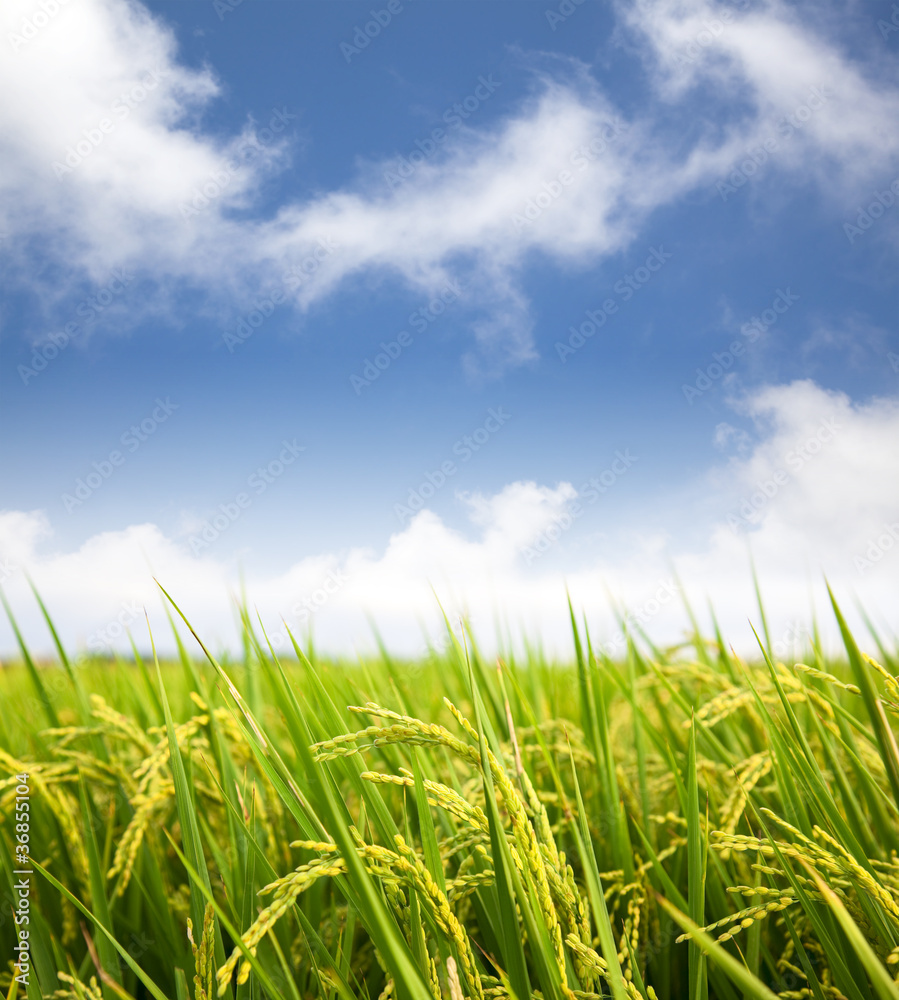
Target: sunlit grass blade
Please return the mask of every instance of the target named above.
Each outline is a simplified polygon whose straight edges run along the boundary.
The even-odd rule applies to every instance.
[[[151,632],[150,638],[157,675],[157,681],[164,713],[177,812],[179,818],[186,856],[195,870],[199,872],[205,888],[211,892],[209,877],[197,817],[197,809],[191,785],[188,781],[183,759],[175,731],[175,726],[169,705],[161,670]],[[192,924],[198,928],[203,926],[204,901],[192,882],[190,891]],[[224,961],[224,951],[220,933],[217,933],[215,942],[216,962],[221,965]]]
[[[696,732],[695,721],[691,720],[686,772],[688,877],[687,881],[689,913],[690,918],[696,926],[703,926],[705,919],[706,842],[699,805],[699,792],[696,753]],[[704,956],[698,945],[691,945],[689,959],[689,1000],[705,1000],[708,988]]]
[[[773,660],[774,656],[767,616],[766,614],[757,572],[754,560],[750,556],[750,564],[754,590],[765,640],[765,650],[770,661]]]
[[[81,709],[81,718],[85,722],[90,718],[90,707],[86,695],[77,675],[74,670],[52,619],[31,577],[26,574],[26,578],[50,633],[60,662],[68,677],[77,696],[79,705]]]
[[[346,659],[327,659],[286,629],[274,642],[242,597],[235,614],[243,633],[237,656],[214,657],[164,590],[173,623],[170,658],[121,655],[68,659],[56,634],[52,663],[22,651],[0,673],[0,947],[7,948],[16,893],[12,846],[25,830],[33,857],[82,907],[42,877],[30,899],[32,981],[15,995],[73,1000],[159,1000],[148,981],[168,1000],[214,1000],[219,987],[239,1000],[656,1000],[755,1000],[772,994],[814,1000],[896,1000],[892,978],[899,961],[899,803],[889,769],[899,761],[894,735],[899,715],[899,682],[882,647],[877,662],[862,653],[836,609],[847,652],[832,656],[816,633],[799,664],[776,662],[762,628],[751,660],[738,657],[712,613],[714,640],[704,639],[694,618],[687,640],[653,646],[630,617],[622,622],[624,641],[593,650],[587,620],[571,618],[573,646],[561,661],[529,637],[519,647],[503,632],[501,660],[479,653],[468,622],[416,661],[393,655],[384,644]],[[62,725],[50,727],[34,672]],[[13,808],[24,793],[31,807]]]
[[[835,915],[839,923],[863,965],[879,997],[883,1000],[899,1000],[899,986],[891,977],[839,897],[810,865],[804,865],[827,904]]]
[[[895,802],[899,806],[899,752],[894,735],[888,724],[868,667],[847,625],[828,583],[828,592],[839,627],[856,683],[861,691],[873,730],[876,735],[880,752]]]
[[[102,933],[155,1000],[170,1000],[165,994],[143,970],[129,953],[116,939],[109,929],[99,921],[97,917],[65,886],[60,882],[46,869],[37,862],[32,860],[32,865],[47,881],[54,889],[64,897]]]
[[[572,780],[577,806],[577,824],[572,819],[570,826],[582,864],[590,904],[603,955],[609,967],[609,983],[614,1000],[626,1000],[626,987],[618,956],[616,941],[606,902],[600,874],[587,821],[586,811],[575,767],[572,760]]]
[[[111,917],[106,892],[105,880],[96,839],[93,816],[83,776],[79,776],[79,802],[81,811],[83,836],[89,865],[91,896],[93,910],[101,924],[106,927],[114,934],[115,928]],[[121,982],[118,972],[118,961],[115,950],[110,941],[105,935],[101,935],[96,944],[99,957],[105,972],[118,982]],[[113,993],[105,982],[102,988],[105,996],[110,997]]]
[[[2,588],[0,588],[0,601],[3,605],[15,637],[36,694],[43,707],[50,725],[55,728],[60,725],[58,715],[52,700],[45,687],[43,681],[27,646]]]
[[[736,959],[719,943],[665,898],[658,896],[658,903],[692,939],[696,946],[706,953],[743,992],[744,996],[753,1000],[777,1000],[777,996],[762,982],[750,973],[745,965]]]
[[[531,989],[524,952],[518,930],[518,922],[515,903],[514,866],[497,805],[487,743],[483,728],[483,715],[477,682],[474,672],[470,667],[469,674],[476,727],[479,734],[481,767],[485,798],[485,805],[489,826],[491,853],[495,873],[494,880],[499,909],[496,922],[500,935],[502,957],[509,980],[510,987],[516,1000],[530,1000]],[[527,900],[518,899],[523,908],[527,908]]]

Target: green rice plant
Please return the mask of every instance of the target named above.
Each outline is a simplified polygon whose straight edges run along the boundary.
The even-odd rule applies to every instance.
[[[204,1000],[266,996],[274,1000],[632,1000],[897,997],[899,964],[899,683],[896,653],[874,635],[877,658],[864,652],[832,600],[846,655],[826,656],[815,638],[798,664],[774,659],[763,609],[758,659],[744,663],[716,636],[706,641],[690,608],[690,641],[667,650],[632,635],[620,661],[594,652],[589,629],[571,610],[573,661],[552,663],[540,650],[505,651],[493,668],[468,631],[413,663],[380,653],[357,661],[327,661],[291,635],[292,655],[279,656],[244,607],[242,657],[214,658],[170,598],[177,659],[146,661],[133,643],[134,660],[70,660],[42,603],[58,662],[38,662],[13,619],[21,662],[0,667],[0,900],[1,988],[9,998]],[[28,785],[27,850],[16,851],[23,774]],[[13,949],[27,926],[30,961],[24,976]],[[29,869],[25,926],[17,883],[23,862]]]

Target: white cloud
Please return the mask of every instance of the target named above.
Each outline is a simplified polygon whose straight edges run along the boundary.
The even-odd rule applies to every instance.
[[[864,404],[853,404],[844,393],[826,392],[807,379],[784,386],[764,387],[736,405],[761,428],[765,436],[748,459],[735,464],[733,481],[742,498],[758,490],[758,484],[769,482],[779,470],[788,481],[779,489],[774,509],[764,517],[765,530],[771,531],[776,524],[793,531],[801,526],[817,540],[817,557],[827,562],[848,546],[856,551],[886,518],[898,516],[899,455],[894,445],[899,431],[899,402],[895,399],[880,399]]]
[[[732,448],[744,453],[750,443],[749,434],[727,422],[721,422],[716,425],[713,438],[714,445],[722,451]]]
[[[778,0],[736,4],[709,0],[638,0],[619,9],[633,31],[651,45],[645,59],[661,96],[672,102],[683,100],[692,89],[704,87],[703,98],[716,104],[724,101],[732,108],[725,139],[696,146],[684,166],[682,181],[711,170],[723,173],[752,146],[773,137],[777,148],[769,151],[771,161],[781,169],[801,169],[833,190],[835,169],[856,190],[881,171],[895,168],[899,137],[890,124],[899,112],[899,91],[894,70],[871,58],[867,74],[840,49],[836,31],[827,32],[828,12],[817,5],[788,5]]]
[[[111,0],[69,1],[28,39],[25,24],[34,24],[43,12],[39,4],[3,4],[0,27],[7,51],[0,63],[0,91],[4,96],[0,117],[4,168],[2,182],[7,227],[15,232],[62,240],[66,252],[78,248],[78,262],[97,280],[113,265],[131,257],[156,266],[166,243],[176,248],[186,240],[177,212],[178,204],[219,165],[223,149],[216,141],[195,134],[195,116],[220,90],[210,70],[192,71],[177,63],[175,37],[138,4]],[[150,230],[138,224],[148,218],[155,223]]]
[[[281,614],[301,632],[313,620],[319,648],[345,653],[353,644],[370,645],[366,613],[370,613],[393,648],[414,653],[422,643],[417,621],[425,621],[432,636],[440,633],[436,594],[450,613],[468,609],[489,646],[495,612],[513,628],[542,633],[549,647],[567,651],[565,587],[594,624],[597,641],[612,641],[616,634],[609,593],[632,610],[645,609],[650,634],[664,641],[679,638],[686,621],[673,595],[669,559],[673,559],[691,599],[701,612],[710,596],[728,639],[745,652],[753,649],[747,618],[758,621],[749,569],[747,539],[757,566],[775,640],[785,635],[798,619],[808,626],[811,592],[826,630],[828,615],[822,582],[825,573],[850,613],[856,593],[876,620],[899,600],[899,506],[895,497],[899,475],[899,401],[881,399],[855,405],[845,396],[802,381],[763,388],[734,404],[755,425],[756,441],[749,453],[711,471],[706,485],[712,501],[703,544],[687,549],[678,537],[686,525],[695,530],[695,505],[667,512],[667,546],[635,519],[608,525],[606,555],[572,565],[563,575],[549,555],[528,566],[522,551],[558,521],[577,493],[568,482],[548,487],[529,482],[512,483],[494,496],[460,495],[474,529],[467,533],[451,530],[435,513],[424,509],[379,552],[361,549],[306,558],[272,578],[247,573],[248,597],[276,636]],[[52,552],[48,525],[42,513],[0,512],[0,576],[30,642],[44,650],[50,644],[20,570],[29,570],[69,645],[115,637],[117,618],[144,636],[140,607],[146,604],[162,647],[169,645],[152,575],[156,574],[211,645],[236,645],[227,587],[236,588],[236,568],[208,558],[195,558],[149,523],[98,535],[73,552]],[[556,532],[576,546],[583,539],[576,519],[569,531]],[[0,650],[12,650],[14,638],[6,625],[0,625]]]
[[[528,300],[518,282],[518,269],[535,252],[579,268],[630,245],[648,214],[698,186],[709,185],[806,100],[812,86],[833,92],[788,141],[781,138],[776,163],[832,186],[834,171],[857,184],[878,182],[899,151],[894,122],[899,105],[896,83],[870,79],[815,24],[774,0],[743,12],[701,0],[642,0],[621,10],[664,100],[627,122],[581,65],[556,59],[552,74],[535,72],[533,92],[507,119],[482,127],[460,129],[401,186],[390,190],[383,182],[384,163],[364,166],[353,184],[285,205],[270,219],[236,218],[233,208],[252,209],[261,180],[289,162],[289,145],[278,137],[294,133],[294,120],[278,120],[303,109],[271,109],[280,132],[265,133],[267,112],[236,136],[213,135],[201,116],[222,89],[211,68],[191,69],[180,62],[173,32],[134,0],[70,0],[35,28],[42,7],[30,1],[0,7],[0,32],[12,50],[0,62],[1,228],[16,238],[4,242],[8,270],[22,283],[36,282],[29,264],[47,253],[93,282],[102,282],[113,265],[127,266],[159,286],[184,279],[206,289],[211,297],[241,303],[283,286],[283,275],[326,238],[340,245],[292,295],[300,310],[324,298],[353,274],[393,276],[431,293],[455,277],[476,314],[471,324],[478,350],[466,359],[471,368],[521,362],[534,356]],[[673,134],[696,109],[694,87],[703,84],[727,113],[728,125]],[[731,19],[696,58],[677,63],[677,56],[726,12]],[[53,170],[73,147],[71,173]],[[183,218],[184,205],[200,207]]]
[[[433,293],[455,275],[467,301],[487,312],[473,327],[477,339],[488,352],[497,343],[507,360],[520,361],[532,356],[527,301],[516,282],[515,270],[534,249],[567,264],[619,249],[631,239],[635,210],[628,196],[633,145],[629,128],[595,89],[576,90],[545,79],[539,90],[514,117],[489,131],[464,133],[445,155],[421,164],[405,186],[382,194],[345,190],[326,194],[305,204],[285,206],[273,221],[259,228],[259,253],[270,257],[269,270],[286,257],[296,257],[321,234],[335,241],[341,249],[306,290],[306,299],[326,293],[346,276],[366,270],[393,275]]]

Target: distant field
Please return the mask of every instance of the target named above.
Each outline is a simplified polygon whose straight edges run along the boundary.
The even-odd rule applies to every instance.
[[[245,617],[245,652],[239,662],[218,663],[206,655],[183,622],[180,661],[70,662],[60,645],[58,665],[36,667],[23,647],[21,662],[0,671],[0,986],[5,994],[94,1000],[139,997],[415,1000],[654,998],[899,998],[899,756],[895,736],[899,699],[897,652],[872,634],[853,639],[834,604],[846,651],[841,658],[825,659],[811,642],[801,664],[777,662],[763,634],[755,662],[738,661],[719,637],[661,650],[642,636],[616,662],[595,653],[583,623],[572,618],[572,662],[548,663],[539,652],[487,662],[470,638],[418,662],[393,661],[387,652],[363,662],[326,662],[299,649],[281,663]]]

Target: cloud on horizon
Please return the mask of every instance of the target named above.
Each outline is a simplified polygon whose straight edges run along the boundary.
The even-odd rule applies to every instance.
[[[826,635],[829,623],[823,581],[825,573],[851,616],[854,596],[877,618],[899,600],[896,568],[899,528],[894,486],[899,479],[899,401],[879,398],[860,405],[807,381],[761,388],[733,402],[736,414],[750,423],[753,445],[711,469],[704,484],[707,514],[700,543],[685,547],[678,531],[697,516],[693,501],[667,512],[667,536],[646,535],[637,521],[616,524],[600,554],[560,568],[553,556],[557,544],[580,544],[575,503],[587,508],[593,501],[568,482],[550,486],[516,481],[492,496],[456,494],[472,527],[455,531],[431,510],[423,509],[378,552],[368,549],[319,553],[266,577],[246,570],[247,594],[280,646],[286,642],[279,615],[302,635],[311,624],[320,648],[337,654],[371,646],[369,614],[394,650],[420,652],[423,637],[414,624],[417,619],[432,639],[442,635],[437,597],[451,615],[468,613],[489,647],[495,620],[507,623],[512,634],[540,635],[550,649],[567,651],[565,592],[587,613],[598,642],[621,641],[613,615],[615,604],[643,614],[650,636],[663,642],[679,639],[686,624],[671,572],[672,561],[700,613],[710,596],[727,638],[742,652],[752,652],[752,635],[746,622],[756,606],[748,571],[749,547],[758,568],[774,639],[809,626],[812,595]],[[159,645],[169,647],[153,574],[163,583],[211,646],[238,648],[229,594],[238,592],[239,567],[208,556],[193,556],[184,540],[166,537],[155,524],[143,524],[96,535],[72,552],[52,550],[52,524],[43,512],[0,511],[0,579],[31,645],[49,651],[49,640],[22,572],[29,572],[69,645],[126,649],[125,625],[143,642],[143,606],[147,606]],[[0,651],[14,650],[12,630],[0,624]]]

